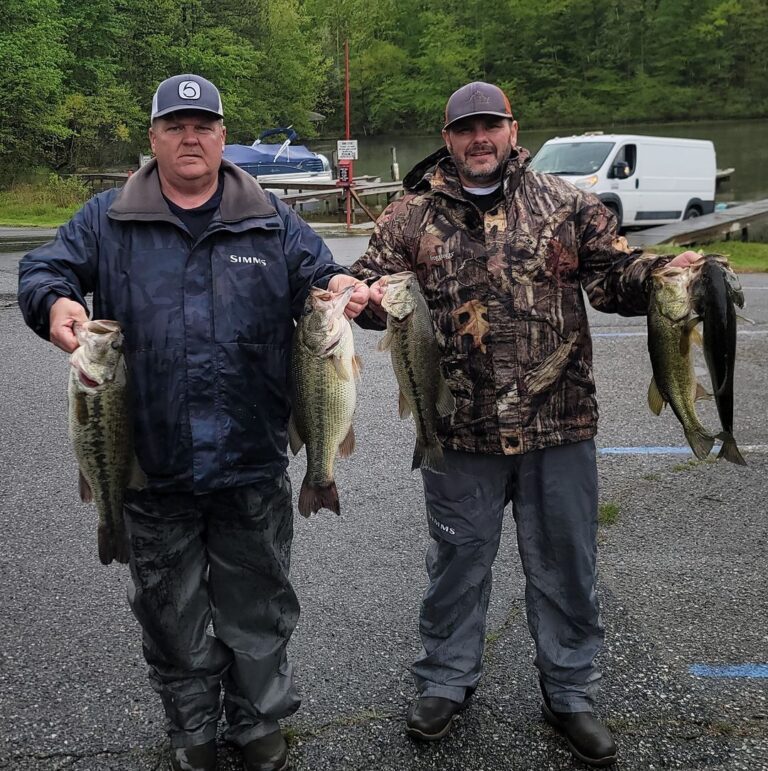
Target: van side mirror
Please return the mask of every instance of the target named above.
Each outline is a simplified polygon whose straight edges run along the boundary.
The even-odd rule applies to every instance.
[[[629,177],[631,172],[630,165],[626,162],[621,161],[615,163],[611,168],[611,172],[610,176],[614,178],[623,179]]]

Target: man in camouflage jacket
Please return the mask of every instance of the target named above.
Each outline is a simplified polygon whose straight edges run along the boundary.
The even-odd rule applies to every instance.
[[[504,506],[512,500],[526,585],[526,603],[547,720],[565,735],[574,754],[588,763],[607,766],[616,760],[616,746],[608,730],[591,714],[600,673],[593,664],[604,638],[596,592],[597,479],[594,440],[598,415],[592,366],[592,347],[582,287],[595,309],[627,315],[646,314],[650,273],[670,259],[631,251],[617,234],[615,218],[596,197],[561,179],[529,170],[529,152],[516,146],[517,128],[504,92],[489,83],[470,83],[454,93],[446,105],[445,147],[415,168],[405,179],[406,194],[382,213],[365,255],[352,266],[353,275],[372,284],[368,310],[358,320],[361,325],[382,328],[384,316],[380,304],[388,273],[415,271],[430,309],[441,354],[441,368],[456,401],[456,410],[439,428],[448,474],[422,469],[431,542],[427,557],[430,584],[423,601],[419,625],[424,649],[412,668],[420,695],[409,710],[406,730],[417,739],[435,740],[444,736],[479,682],[493,559],[498,549]],[[689,252],[674,259],[684,265],[699,256]]]

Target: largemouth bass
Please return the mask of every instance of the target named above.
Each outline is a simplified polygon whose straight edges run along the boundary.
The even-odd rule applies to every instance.
[[[123,516],[124,492],[132,475],[134,458],[126,388],[126,368],[123,353],[123,335],[119,323],[109,320],[92,320],[75,326],[75,333],[80,346],[70,355],[69,402],[69,434],[79,466],[79,489],[83,502],[94,502],[98,512],[98,556],[103,564],[128,562],[129,550]]]
[[[723,431],[715,437],[723,442],[717,457],[742,465],[746,465],[733,436],[733,404],[734,370],[736,351],[737,317],[734,304],[743,307],[744,299],[737,277],[729,269],[725,258],[715,255],[705,255],[705,259],[692,266],[691,298],[694,311],[703,322],[703,341],[704,353],[711,380],[718,413]]]
[[[305,444],[307,457],[307,470],[300,490],[298,506],[300,514],[307,516],[324,508],[340,513],[340,504],[334,476],[334,463],[337,452],[342,457],[348,457],[354,449],[355,437],[352,422],[356,404],[356,380],[359,376],[360,364],[354,352],[352,329],[343,313],[355,288],[351,286],[338,293],[312,287],[294,335],[291,361],[292,379],[292,411],[289,427],[290,448],[295,456]]]
[[[648,404],[657,416],[668,402],[682,425],[687,440],[696,457],[702,459],[708,457],[715,440],[701,424],[696,413],[694,403],[696,399],[709,397],[696,380],[691,352],[691,339],[693,328],[689,290],[691,275],[690,270],[674,267],[666,267],[654,272],[648,315],[648,346],[653,372],[653,376],[648,393]]]
[[[452,414],[456,408],[455,400],[440,370],[440,354],[429,310],[415,274],[411,272],[401,272],[387,277],[382,306],[387,312],[387,332],[378,345],[380,350],[390,350],[392,364],[399,387],[399,415],[404,419],[413,414],[417,436],[412,462],[412,470],[421,467],[439,471],[444,471],[443,451],[436,434],[439,418]]]

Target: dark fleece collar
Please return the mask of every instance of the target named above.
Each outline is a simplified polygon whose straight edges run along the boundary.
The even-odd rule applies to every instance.
[[[113,220],[175,220],[163,197],[157,170],[157,161],[153,159],[131,176],[108,209],[108,214]],[[222,160],[221,169],[224,174],[224,188],[219,213],[221,222],[238,222],[252,217],[263,218],[275,216],[277,212],[267,195],[254,178],[227,160]]]

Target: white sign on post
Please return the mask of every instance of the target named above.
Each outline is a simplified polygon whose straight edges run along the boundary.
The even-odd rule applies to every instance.
[[[337,160],[357,160],[358,154],[357,140],[337,140]]]

